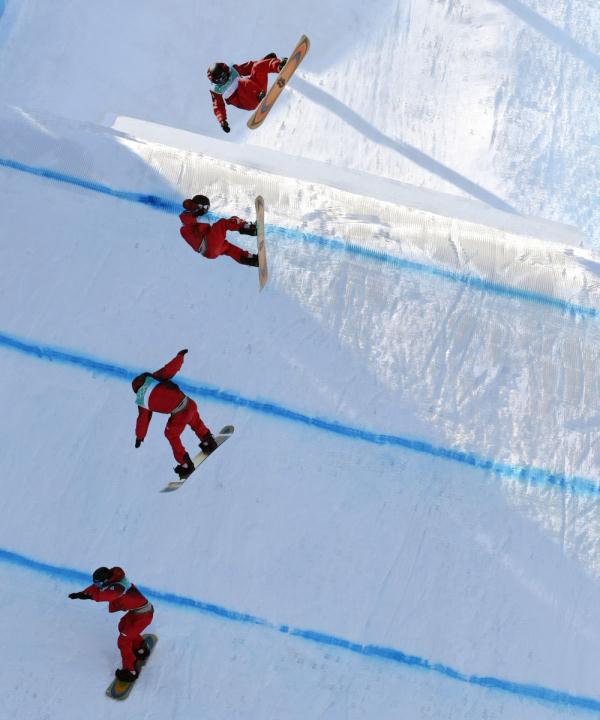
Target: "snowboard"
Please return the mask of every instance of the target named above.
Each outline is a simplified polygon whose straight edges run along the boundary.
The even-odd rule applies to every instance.
[[[215,440],[218,446],[222,445],[234,432],[234,427],[231,425],[227,425],[222,428],[219,433],[215,436]],[[193,473],[184,478],[178,478],[168,483],[160,492],[163,493],[172,492],[180,488]],[[208,457],[213,455],[217,450],[215,450],[211,453],[207,454],[201,451],[192,459],[196,470]]]
[[[106,695],[113,699],[121,701],[127,698],[136,684],[139,683],[139,675],[137,680],[133,682],[126,682],[119,680],[115,677],[109,686],[106,691]],[[158,641],[158,637],[153,634],[144,634],[143,637],[150,650],[150,654],[145,660],[136,660],[135,668],[141,676],[141,670],[148,661]]]
[[[257,241],[259,269],[259,289],[262,290],[266,284],[268,279],[268,269],[266,251],[264,228],[264,200],[261,196],[257,196],[255,200],[256,214]]]
[[[256,129],[261,125],[284,88],[304,58],[310,47],[310,42],[307,36],[302,35],[286,64],[279,73],[273,84],[253,114],[247,122],[247,126],[251,129]]]

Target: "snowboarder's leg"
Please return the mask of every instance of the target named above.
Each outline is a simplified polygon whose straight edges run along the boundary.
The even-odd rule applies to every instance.
[[[196,403],[191,399],[188,399],[188,404],[186,408],[186,419],[191,428],[200,440],[209,432],[209,430],[200,417],[198,411]]]
[[[256,62],[253,67],[249,78],[259,85],[263,93],[266,93],[268,82],[268,74],[273,73],[279,73],[281,61],[277,56],[273,57],[270,57]]]
[[[217,444],[211,432],[204,423],[200,417],[195,402],[190,399],[187,406],[186,411],[189,411],[187,415],[188,419],[187,421],[191,428],[195,433],[200,441],[200,449],[207,454],[209,454],[217,448]]]
[[[246,260],[251,257],[250,253],[233,244],[232,244],[225,240],[222,254],[226,255],[232,258],[237,262],[243,264],[249,264]]]
[[[139,649],[144,643],[141,633],[151,622],[153,617],[153,612],[151,609],[149,612],[139,613],[128,612],[121,620],[118,627],[119,631],[118,645],[122,659],[122,667],[124,670],[135,671],[135,665],[137,658],[135,654],[135,650]]]
[[[214,223],[211,227],[206,238],[206,248],[203,254],[207,259],[213,259],[223,254],[223,249],[226,242],[227,222],[223,218]]]
[[[181,442],[180,437],[187,423],[185,418],[186,414],[184,410],[169,417],[164,433],[171,446],[175,458],[179,464],[183,464],[186,454],[186,450]]]
[[[207,237],[206,244],[206,249],[203,254],[205,258],[213,259],[222,255],[226,255],[234,259],[236,262],[244,264],[255,264],[247,261],[255,257],[248,252],[231,243],[226,240],[227,224],[227,220],[221,219],[212,225]],[[246,231],[241,234],[255,234],[255,229],[254,232]]]

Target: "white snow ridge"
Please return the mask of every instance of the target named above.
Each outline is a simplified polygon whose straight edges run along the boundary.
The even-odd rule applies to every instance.
[[[0,369],[2,517],[0,524],[0,608],[2,717],[26,720],[119,717],[229,720],[538,719],[593,717],[600,711],[600,559],[600,264],[598,227],[600,107],[600,6],[591,0],[425,0],[295,4],[137,0],[96,3],[0,0]],[[160,494],[175,465],[163,431],[166,418],[155,415],[145,442],[136,450],[133,376],[159,368],[182,348],[189,348],[178,382],[213,431],[232,423],[236,434],[174,494]],[[158,647],[124,705],[104,694],[119,662],[117,618],[99,604],[69,601],[99,565],[120,565],[153,604]],[[227,107],[232,133],[224,136],[212,112],[205,71],[210,62],[240,63],[273,52],[287,56],[302,32],[311,37],[311,50],[260,130],[246,130],[247,112]],[[179,235],[181,201],[199,192],[211,198],[211,221],[234,215],[253,221],[256,194],[265,197],[270,280],[261,294],[254,268],[194,254]],[[230,240],[255,253],[256,238],[231,234]],[[188,428],[182,442],[195,454],[198,441]]]

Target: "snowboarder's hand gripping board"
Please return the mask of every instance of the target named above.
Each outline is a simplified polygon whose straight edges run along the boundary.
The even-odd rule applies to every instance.
[[[296,47],[285,65],[279,73],[274,83],[247,123],[248,128],[255,129],[260,126],[267,116],[275,102],[305,56],[308,51],[310,44],[308,37],[303,35],[300,39]]]
[[[106,691],[106,695],[116,700],[124,700],[128,697],[137,681],[131,682],[123,681],[115,678]],[[136,665],[136,670],[139,676],[141,670],[148,660],[158,640],[157,636],[153,634],[144,634],[143,637],[149,652],[148,656],[142,660],[137,660]]]
[[[224,443],[234,432],[234,426],[229,425],[222,428],[219,433],[214,437],[217,447]],[[181,477],[167,484],[160,492],[165,493],[174,491],[180,488],[191,474],[183,477]],[[193,458],[194,469],[197,469],[199,465],[205,461],[212,453],[206,453],[202,451]]]

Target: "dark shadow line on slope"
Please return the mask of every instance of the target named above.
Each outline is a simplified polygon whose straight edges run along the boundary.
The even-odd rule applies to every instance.
[[[600,57],[578,42],[567,33],[519,0],[494,0],[502,5],[548,39],[591,67],[596,72],[600,72]]]
[[[354,440],[360,440],[377,445],[396,447],[469,466],[473,468],[532,485],[548,486],[575,493],[600,495],[600,484],[587,478],[556,473],[543,468],[508,464],[481,457],[473,453],[433,445],[426,441],[376,432],[343,424],[337,421],[304,414],[273,402],[245,397],[237,393],[182,378],[178,383],[181,388],[191,394],[218,402],[243,408],[269,416],[304,425]],[[43,360],[75,366],[107,376],[129,381],[142,372],[141,368],[128,368],[71,351],[39,344],[0,332],[0,346]]]
[[[576,316],[598,317],[598,310],[535,292],[503,285],[482,278],[400,258],[381,251],[374,250],[341,240],[325,237],[295,229],[270,224],[265,227],[271,233],[275,233],[287,238],[311,244],[402,269],[426,274],[466,285],[472,289],[496,294],[513,299],[522,299],[562,310]],[[41,167],[30,166],[16,161],[0,158],[0,166],[78,187],[125,201],[139,203],[170,214],[178,214],[181,210],[180,202],[154,195],[115,189],[104,184],[86,180],[75,176]],[[212,223],[221,217],[211,212],[206,216]]]
[[[386,135],[342,102],[325,91],[310,83],[301,77],[295,75],[293,83],[294,88],[309,99],[335,114],[346,123],[375,143],[385,146],[400,154],[426,170],[434,174],[468,194],[493,207],[515,214],[516,210],[499,197],[457,172],[406,142],[393,139]]]
[[[212,603],[139,585],[140,589],[151,600],[198,612],[230,621],[258,626],[277,632],[306,640],[328,647],[333,647],[369,658],[391,662],[419,670],[436,673],[454,681],[511,694],[524,698],[577,709],[600,711],[600,700],[584,696],[576,695],[538,685],[515,682],[491,676],[469,675],[444,664],[436,662],[392,648],[378,645],[357,643],[338,636],[271,622],[260,617],[240,612]],[[0,547],[0,562],[51,577],[65,583],[89,583],[89,573],[39,561]]]

